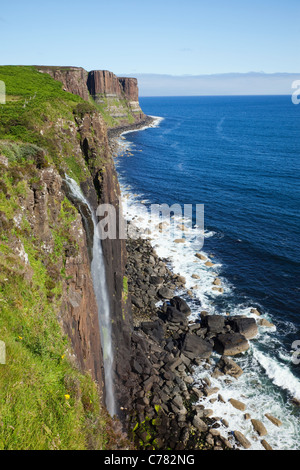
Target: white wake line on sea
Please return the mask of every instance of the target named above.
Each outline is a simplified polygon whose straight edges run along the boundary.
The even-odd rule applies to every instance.
[[[160,123],[166,118],[155,116],[148,116],[153,119],[153,122],[140,128],[131,130],[128,130],[121,133],[121,136],[135,132],[139,132],[150,128],[155,128],[159,127]]]
[[[254,356],[263,368],[266,374],[272,381],[276,386],[289,392],[292,396],[298,400],[300,400],[300,385],[299,381],[285,365],[282,365],[278,362],[270,357],[268,357],[257,349],[253,351]]]

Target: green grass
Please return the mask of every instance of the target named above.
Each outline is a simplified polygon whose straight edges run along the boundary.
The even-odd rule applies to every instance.
[[[5,105],[0,105],[0,154],[4,155],[12,162],[31,161],[38,164],[39,169],[53,164],[62,173],[68,172],[77,182],[86,181],[89,175],[88,163],[83,159],[78,147],[81,140],[77,121],[81,119],[87,114],[98,113],[99,111],[93,103],[86,102],[79,96],[63,91],[61,83],[56,81],[47,74],[39,72],[35,67],[3,66],[0,70],[0,80],[5,82],[8,101]],[[75,132],[73,136],[70,130],[70,126],[74,126]],[[10,97],[18,96],[18,100],[10,100]],[[103,149],[97,149],[99,156]],[[91,136],[94,129],[90,128]]]
[[[60,83],[55,81],[47,74],[40,73],[33,67],[5,66],[0,67],[0,80],[4,82],[6,87],[7,101],[6,105],[0,106],[0,139],[33,143],[39,145],[44,143],[44,138],[38,133],[38,125],[42,125],[46,121],[50,121],[55,119],[59,116],[72,118],[72,110],[78,103],[82,101],[80,97],[64,92]],[[18,100],[9,99],[18,95]]]

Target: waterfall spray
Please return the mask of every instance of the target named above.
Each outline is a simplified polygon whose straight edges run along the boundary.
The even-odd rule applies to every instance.
[[[97,234],[97,221],[95,213],[87,200],[84,196],[78,184],[71,178],[66,175],[66,182],[71,192],[73,197],[85,204],[88,208],[93,222],[94,229],[91,271],[96,299],[97,301],[101,340],[103,352],[104,370],[106,401],[106,406],[111,416],[115,415],[115,405],[113,381],[113,358],[112,337],[110,311],[110,302],[106,280],[105,266],[101,241]]]

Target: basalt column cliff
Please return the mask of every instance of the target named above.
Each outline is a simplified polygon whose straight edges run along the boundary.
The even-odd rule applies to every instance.
[[[91,99],[99,106],[99,111],[103,113],[109,127],[120,127],[135,124],[143,121],[147,118],[139,106],[139,95],[137,79],[129,77],[118,77],[110,71],[102,70],[92,71],[88,72],[82,68],[72,67],[37,67],[40,71],[48,73],[56,80],[62,82],[64,89],[71,93],[77,94],[87,101]]]
[[[48,73],[56,80],[62,82],[63,90],[80,96],[94,105],[93,112],[89,109],[76,117],[80,139],[81,150],[90,172],[91,178],[81,182],[81,189],[95,211],[99,203],[113,204],[116,211],[118,224],[121,209],[119,205],[120,191],[113,160],[109,152],[108,137],[109,132],[119,133],[121,129],[135,128],[143,125],[150,120],[142,111],[139,104],[137,79],[131,78],[120,78],[108,71],[96,71],[86,72],[83,68],[69,67],[37,67],[39,71]],[[122,415],[121,409],[128,409],[130,405],[129,391],[125,385],[131,373],[131,336],[132,326],[130,297],[128,293],[127,280],[125,268],[127,259],[125,240],[117,240],[106,239],[102,241],[102,245],[106,266],[107,283],[111,302],[112,336],[114,355],[114,364],[113,368],[117,408]],[[99,108],[100,113],[96,112],[95,106]],[[102,154],[99,160],[99,148]]]

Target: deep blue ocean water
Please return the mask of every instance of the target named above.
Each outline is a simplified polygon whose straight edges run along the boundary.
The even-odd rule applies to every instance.
[[[132,147],[130,157],[117,159],[117,169],[122,183],[130,186],[131,191],[153,203],[205,204],[205,230],[214,234],[205,240],[204,251],[212,254],[221,266],[220,274],[232,288],[225,294],[216,297],[212,302],[220,311],[251,305],[260,309],[276,325],[276,333],[259,343],[255,358],[267,371],[271,386],[278,382],[280,399],[284,400],[282,390],[288,389],[282,381],[300,377],[300,366],[290,362],[292,342],[300,339],[300,314],[299,309],[300,275],[299,236],[300,220],[299,211],[300,193],[299,188],[300,162],[300,107],[293,104],[290,96],[259,96],[237,97],[163,97],[140,98],[140,104],[146,114],[164,118],[157,127],[127,134],[126,138]],[[285,375],[286,367],[291,375]],[[272,358],[276,360],[276,364],[271,363]]]

